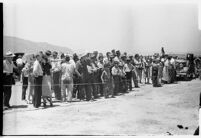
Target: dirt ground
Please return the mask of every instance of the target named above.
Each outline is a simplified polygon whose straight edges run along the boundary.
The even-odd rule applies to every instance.
[[[32,105],[27,105],[25,102],[21,101],[21,87],[17,86],[13,86],[13,90],[11,100],[12,109],[5,110],[3,116],[4,121],[3,124],[3,134],[6,135],[171,135],[192,135],[197,127],[199,122],[198,121],[199,116],[198,113],[199,93],[201,92],[201,81],[197,79],[190,81],[180,81],[176,84],[171,84],[163,85],[163,87],[157,88],[153,88],[152,85],[140,85],[140,89],[134,89],[130,92],[116,97],[107,99],[101,98],[91,102],[84,101],[80,102],[65,103],[55,102],[53,107],[47,106],[46,108],[40,107],[39,109],[35,109]],[[177,125],[183,125],[183,129],[178,128]]]

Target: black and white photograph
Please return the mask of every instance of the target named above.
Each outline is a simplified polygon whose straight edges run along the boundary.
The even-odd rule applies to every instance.
[[[3,83],[2,102],[2,136],[195,136],[200,134],[199,125],[199,112],[201,105],[201,0],[196,0],[5,0],[0,3],[3,17],[3,73],[1,78]]]

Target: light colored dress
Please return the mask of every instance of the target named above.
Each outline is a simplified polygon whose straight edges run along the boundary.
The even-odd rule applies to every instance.
[[[49,64],[42,64],[44,75],[43,74],[42,87],[42,97],[52,97],[51,82],[51,77],[50,73],[51,65]]]
[[[51,85],[51,76],[50,75],[46,75],[44,76],[43,77],[42,85],[43,83],[42,88],[42,96],[45,97],[51,97],[52,96]]]
[[[163,71],[163,75],[162,80],[168,82],[170,81],[169,70],[170,63],[169,60],[166,60],[164,64]]]

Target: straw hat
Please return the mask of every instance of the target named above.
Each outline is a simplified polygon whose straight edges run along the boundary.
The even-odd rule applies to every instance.
[[[15,57],[15,55],[10,51],[6,52],[7,53],[3,56],[6,57]]]

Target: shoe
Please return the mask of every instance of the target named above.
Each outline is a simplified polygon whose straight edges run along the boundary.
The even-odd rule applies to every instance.
[[[53,105],[51,102],[50,104],[51,108]]]
[[[135,86],[135,88],[141,88],[139,86]]]
[[[3,110],[7,110],[8,108],[9,107],[5,106],[4,105]]]
[[[9,105],[7,105],[8,108],[13,108]]]

